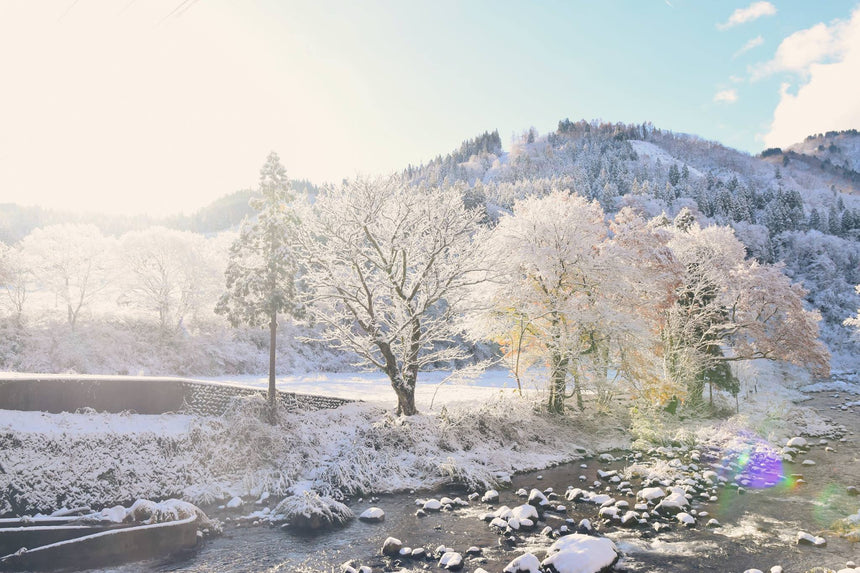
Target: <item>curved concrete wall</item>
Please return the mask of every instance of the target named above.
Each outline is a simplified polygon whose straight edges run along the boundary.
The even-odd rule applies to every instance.
[[[92,408],[98,411],[119,412],[129,410],[142,414],[160,414],[168,412],[189,412],[208,415],[222,415],[232,399],[239,396],[265,395],[265,390],[251,387],[178,378],[110,376],[25,375],[0,377],[0,409],[52,412],[73,412],[82,408]],[[337,407],[351,400],[279,391],[279,400],[289,411],[329,409]]]

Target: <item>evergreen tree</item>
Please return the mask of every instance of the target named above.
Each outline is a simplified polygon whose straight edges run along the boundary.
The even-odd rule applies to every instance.
[[[225,273],[227,289],[217,304],[215,312],[226,316],[234,327],[244,324],[254,327],[269,327],[270,341],[268,400],[272,419],[274,419],[276,395],[275,382],[275,370],[277,319],[279,313],[298,314],[298,308],[295,302],[295,258],[290,242],[291,229],[297,224],[297,219],[289,205],[293,198],[286,172],[276,153],[271,152],[260,172],[259,196],[252,198],[250,205],[256,212],[256,220],[244,219],[240,235],[230,248],[228,265]]]
[[[821,217],[819,212],[817,208],[813,208],[811,212],[809,217],[809,221],[808,225],[810,229],[821,230]]]

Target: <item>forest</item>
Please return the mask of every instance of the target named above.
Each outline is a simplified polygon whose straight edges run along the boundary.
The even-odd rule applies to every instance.
[[[764,358],[790,362],[822,375],[833,361],[842,368],[858,355],[853,329],[860,279],[860,204],[852,178],[792,157],[815,158],[801,149],[753,157],[698,138],[662,131],[652,126],[562,120],[556,131],[542,136],[530,128],[504,152],[497,132],[486,132],[445,156],[394,175],[362,178],[322,187],[290,180],[276,153],[265,159],[258,189],[236,192],[191,217],[161,221],[65,220],[62,214],[38,213],[2,230],[7,241],[0,244],[0,370],[49,372],[208,375],[325,370],[376,368],[390,377],[402,414],[416,412],[410,395],[422,370],[467,365],[508,367],[518,382],[527,369],[545,369],[550,381],[546,407],[561,412],[570,398],[581,408],[583,390],[606,400],[623,391],[665,406],[675,400],[703,400],[705,390],[738,391],[732,367],[740,361]],[[836,131],[801,143],[819,154],[851,151],[856,134]],[[842,158],[842,171],[853,171],[855,164]]]

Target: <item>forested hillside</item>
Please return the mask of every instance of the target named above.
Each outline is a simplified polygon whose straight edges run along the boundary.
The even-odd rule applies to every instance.
[[[770,149],[755,157],[694,136],[662,131],[649,124],[631,125],[578,121],[561,120],[556,131],[540,136],[531,128],[506,153],[496,144],[497,134],[485,134],[462,144],[458,151],[403,173],[417,184],[463,183],[466,204],[484,206],[488,220],[497,220],[501,213],[510,212],[515,201],[531,194],[548,194],[554,188],[564,188],[598,201],[609,214],[629,205],[648,218],[664,213],[671,219],[686,206],[702,225],[730,225],[751,256],[764,263],[784,262],[786,275],[806,287],[808,303],[823,314],[822,334],[832,351],[847,357],[858,354],[858,348],[842,322],[856,312],[860,298],[853,287],[860,282],[860,178],[855,168],[860,169],[860,135],[854,130],[816,135],[786,150]],[[466,150],[474,152],[466,159]]]
[[[531,128],[504,150],[498,131],[486,132],[426,164],[406,167],[400,174],[419,194],[454,189],[467,207],[481,210],[480,224],[488,231],[522,199],[546,197],[558,191],[575,193],[598,203],[609,225],[620,226],[630,215],[618,216],[624,209],[657,228],[685,212],[703,226],[729,226],[746,248],[747,255],[761,263],[781,264],[790,279],[805,286],[808,307],[822,314],[821,334],[834,356],[834,368],[855,368],[860,346],[844,321],[857,313],[860,301],[855,285],[860,284],[860,198],[856,170],[860,164],[860,137],[855,130],[816,135],[787,149],[770,149],[755,157],[693,136],[665,132],[649,124],[629,125],[562,120],[553,133],[539,134]],[[14,205],[0,205],[0,370],[209,375],[264,372],[267,358],[266,332],[250,327],[234,329],[213,310],[225,288],[224,275],[229,249],[242,219],[254,213],[248,201],[258,190],[242,190],[223,197],[191,215],[163,219],[73,215]],[[320,324],[283,318],[278,339],[279,371],[349,368],[357,356],[338,345],[305,342],[304,337],[317,334]],[[309,182],[292,180],[293,193],[309,205],[327,194]],[[456,346],[484,359],[496,348],[483,342],[474,347],[456,337]],[[434,312],[449,313],[445,298]],[[732,289],[731,278],[722,277],[721,288]]]

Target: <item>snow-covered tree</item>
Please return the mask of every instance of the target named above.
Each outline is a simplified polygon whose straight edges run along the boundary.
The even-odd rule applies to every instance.
[[[690,399],[700,399],[705,384],[736,392],[737,386],[728,366],[728,362],[763,358],[788,361],[817,372],[827,371],[829,355],[818,338],[818,313],[805,310],[803,306],[804,289],[788,280],[779,267],[745,260],[745,250],[729,227],[714,226],[702,228],[694,223],[684,231],[678,228],[669,244],[682,267],[674,305],[667,312],[663,326],[664,356],[667,374]]]
[[[93,225],[62,224],[36,229],[23,239],[21,248],[40,286],[48,288],[65,307],[68,325],[74,330],[82,310],[109,284],[114,246],[113,241],[103,236],[99,229]]]
[[[0,241],[0,290],[4,291],[0,299],[0,308],[7,308],[16,324],[20,325],[28,292],[29,270],[25,264],[20,249],[5,244]]]
[[[252,198],[251,205],[256,212],[256,219],[244,219],[239,236],[230,248],[228,265],[225,274],[227,289],[216,305],[216,313],[225,315],[234,327],[244,324],[254,327],[269,327],[269,373],[268,396],[270,411],[273,416],[276,397],[275,376],[278,314],[297,312],[295,279],[296,261],[290,238],[299,222],[290,204],[293,200],[289,180],[277,154],[272,151],[260,171],[259,196]]]
[[[478,245],[472,240],[482,213],[464,208],[461,189],[433,189],[412,187],[396,178],[354,180],[322,191],[313,205],[308,205],[298,237],[303,263],[303,279],[309,288],[308,310],[325,326],[323,339],[334,345],[357,353],[368,365],[378,368],[387,375],[398,398],[398,413],[406,416],[417,413],[414,394],[419,371],[433,363],[465,358],[465,349],[453,343],[460,330],[454,323],[456,309],[468,286],[478,279],[475,257]]]
[[[860,310],[859,308],[856,315],[845,320],[844,323],[847,326],[853,326],[856,330],[858,335],[860,335]],[[855,289],[858,295],[860,295],[860,285],[856,285]]]
[[[519,368],[537,359],[546,363],[549,373],[548,409],[553,412],[564,411],[568,374],[573,377],[575,393],[580,391],[584,368],[591,367],[607,372],[611,347],[637,338],[629,334],[638,324],[631,310],[639,293],[631,280],[632,251],[611,241],[600,204],[557,189],[544,198],[530,197],[517,202],[511,215],[503,217],[488,239],[491,265],[495,270],[493,280],[480,287],[480,296],[489,302],[471,322],[473,334],[495,340],[503,346],[517,377]]]
[[[212,282],[213,265],[207,265],[205,238],[201,235],[157,227],[153,227],[145,230],[128,232],[120,240],[122,262],[125,269],[123,291],[120,297],[120,302],[157,314],[160,329],[165,335],[181,326],[188,315],[192,315],[199,309],[204,293]]]

